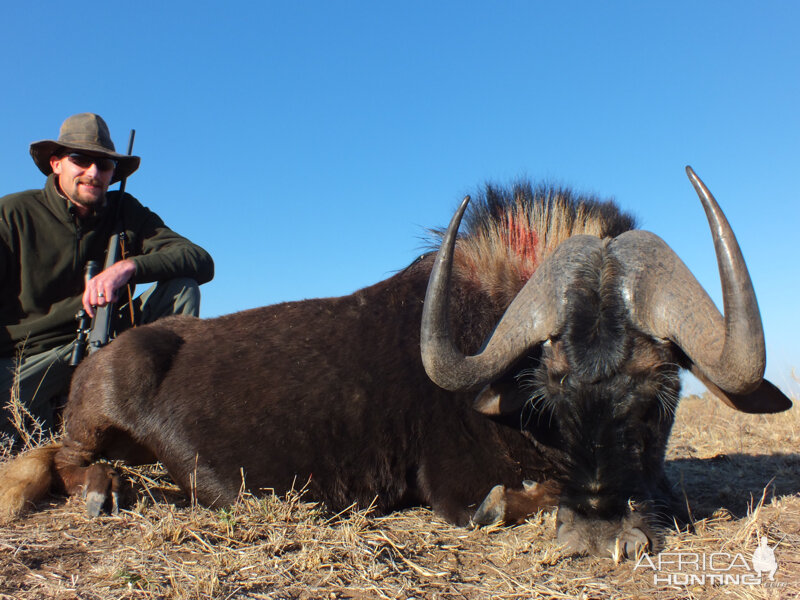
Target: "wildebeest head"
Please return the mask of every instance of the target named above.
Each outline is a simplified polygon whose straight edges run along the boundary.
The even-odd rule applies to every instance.
[[[668,245],[653,233],[632,229],[607,238],[577,234],[560,243],[538,266],[513,300],[480,352],[468,357],[457,347],[449,328],[447,299],[457,231],[469,199],[464,200],[445,234],[429,282],[422,322],[421,351],[427,373],[435,383],[451,391],[480,390],[475,406],[487,414],[521,413],[523,428],[533,443],[546,447],[558,470],[562,489],[558,515],[558,540],[574,551],[595,554],[630,555],[639,547],[660,547],[659,517],[669,514],[670,489],[663,472],[664,455],[680,391],[679,367],[691,369],[724,403],[744,412],[762,413],[786,410],[792,403],[763,377],[765,362],[764,336],[754,290],[734,233],[711,193],[688,166],[687,171],[706,212],[714,241],[723,290],[724,316],[720,314],[704,289]]]

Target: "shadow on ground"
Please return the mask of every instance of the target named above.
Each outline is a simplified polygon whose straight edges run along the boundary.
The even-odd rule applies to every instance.
[[[766,488],[765,504],[775,497],[800,494],[800,453],[753,455],[741,453],[718,454],[709,458],[679,458],[666,461],[666,472],[678,494],[687,498],[694,518],[699,519],[711,516],[716,510],[725,509],[737,518],[748,515],[748,507],[758,504]]]

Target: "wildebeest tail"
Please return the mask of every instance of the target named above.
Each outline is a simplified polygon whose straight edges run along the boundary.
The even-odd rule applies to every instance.
[[[49,492],[53,483],[54,471],[54,458],[56,453],[61,447],[60,443],[56,442],[30,450],[12,459],[0,469],[0,524],[9,523],[29,510]]]

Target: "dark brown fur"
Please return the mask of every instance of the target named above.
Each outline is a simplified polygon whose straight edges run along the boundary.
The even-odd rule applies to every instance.
[[[472,395],[454,395],[437,388],[425,375],[419,355],[419,321],[431,260],[429,255],[388,280],[345,297],[280,304],[209,320],[174,317],[124,333],[108,348],[88,358],[77,370],[65,415],[66,437],[56,460],[62,474],[68,465],[86,465],[99,454],[131,460],[131,447],[117,443],[121,435],[148,450],[163,463],[180,486],[208,506],[232,503],[243,484],[252,491],[270,487],[280,492],[307,484],[311,496],[338,510],[356,502],[365,507],[375,500],[383,511],[420,503],[429,504],[453,522],[467,523],[472,510],[496,483],[518,488],[523,479],[541,480],[547,472],[547,461],[513,428],[497,424],[472,410]],[[474,350],[500,315],[480,312],[472,316],[472,326],[463,343]],[[460,306],[487,305],[486,300],[465,291],[455,299]],[[64,487],[73,494],[84,482],[79,472],[69,472]]]

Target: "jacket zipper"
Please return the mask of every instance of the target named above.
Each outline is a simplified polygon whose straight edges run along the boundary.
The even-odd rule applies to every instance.
[[[74,218],[75,234],[74,259],[73,264],[73,268],[76,273],[80,271],[79,259],[80,249],[80,242],[83,236],[83,232],[79,222],[78,222],[77,218]]]

